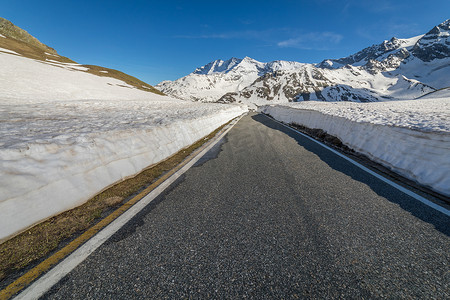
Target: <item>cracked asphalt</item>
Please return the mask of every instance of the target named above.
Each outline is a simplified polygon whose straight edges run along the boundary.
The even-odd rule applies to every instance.
[[[428,207],[370,175],[338,156],[262,115],[253,113],[245,117],[227,134],[226,138],[166,191],[42,297],[46,299],[146,299],[213,298],[228,299],[251,298],[255,299],[292,298],[389,298],[450,299],[450,274],[448,264],[450,260],[450,218]]]

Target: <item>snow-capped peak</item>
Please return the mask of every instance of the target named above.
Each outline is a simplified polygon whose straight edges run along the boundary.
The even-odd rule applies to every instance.
[[[233,57],[231,59],[224,61],[220,59],[211,62],[206,65],[196,69],[193,73],[193,74],[197,74],[208,75],[215,73],[226,73],[228,72],[243,60],[238,58]]]
[[[390,40],[386,40],[379,44],[375,44],[347,57],[342,58],[338,59],[328,59],[323,61],[317,65],[320,68],[336,69],[347,65],[362,66],[366,64],[371,61],[381,61],[385,60],[388,56],[400,51],[401,52],[405,50],[410,50],[424,35],[418,36],[406,39],[400,39],[393,36]]]
[[[259,77],[272,72],[283,70],[291,70],[305,65],[297,62],[283,61],[275,61],[267,63],[261,62],[247,56],[242,59],[234,57],[225,61],[220,59],[211,62],[203,66],[198,68],[192,73],[175,81],[165,81],[158,84],[157,86],[161,91],[165,91],[173,96],[184,99],[207,101],[216,101],[223,95],[228,92],[237,92],[254,82]]]
[[[279,60],[266,63],[260,62],[250,57],[247,56],[242,59],[233,57],[225,61],[220,59],[213,61],[209,63],[204,66],[198,68],[191,74],[206,75],[216,74],[220,73],[225,74],[231,72],[232,70],[237,73],[242,72],[246,73],[251,72],[256,72],[260,76],[264,75],[265,73],[280,70],[285,70],[292,69],[300,67],[305,64],[296,62]]]
[[[432,29],[426,34],[418,40],[414,47],[412,51],[413,55],[426,62],[429,62],[435,59],[440,59],[445,58],[450,56],[450,18]]]
[[[413,98],[450,86],[448,75],[450,68],[450,19],[433,28],[426,34],[404,39],[394,37],[366,48],[348,57],[325,60],[319,64],[307,64],[279,60],[266,63],[258,61],[247,56],[242,59],[217,60],[197,69],[192,73],[175,81],[166,81],[156,85],[160,90],[167,94],[186,100],[207,101],[256,103],[268,101],[288,101],[311,100],[336,101],[378,101]]]

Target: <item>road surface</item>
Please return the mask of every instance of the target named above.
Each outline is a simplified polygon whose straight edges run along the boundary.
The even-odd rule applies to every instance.
[[[223,298],[233,299],[247,298],[398,298],[449,299],[450,219],[388,185],[312,141],[259,114],[250,114],[237,123],[220,144],[213,149],[170,188],[42,297],[46,299]]]

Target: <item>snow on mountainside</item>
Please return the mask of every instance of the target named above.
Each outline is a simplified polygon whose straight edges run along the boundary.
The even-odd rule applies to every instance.
[[[336,59],[328,59],[321,62],[317,66],[321,68],[325,68],[336,69],[344,66],[349,64],[355,66],[361,66],[367,64],[371,60],[376,60],[380,62],[386,59],[390,55],[394,55],[397,57],[401,57],[406,55],[403,49],[410,49],[425,35],[422,35],[407,39],[398,39],[394,37],[390,41],[385,40],[384,42],[378,45],[373,45],[362,50],[354,54],[344,58]]]
[[[393,75],[402,75],[408,78],[417,80],[436,89],[446,88],[450,86],[450,82],[449,78],[450,72],[450,19],[435,27],[426,34],[407,39],[401,39],[393,38],[378,45],[374,45],[348,57],[337,59],[325,60],[316,66],[322,68],[337,69],[349,64],[355,66],[360,66],[368,71],[372,73],[386,72],[386,76]]]
[[[196,74],[205,75],[209,75],[215,73],[227,73],[231,70],[243,60],[236,58],[232,58],[226,61],[220,60],[221,59],[211,62],[204,66],[196,69],[193,73]]]
[[[144,99],[155,96],[162,98],[167,98],[155,94],[143,91],[120,80],[105,76],[98,76],[85,72],[85,67],[77,64],[67,63],[62,63],[54,61],[42,61],[31,59],[18,55],[7,53],[0,47],[0,64],[2,67],[0,73],[0,101],[8,99],[13,103],[28,101],[43,100],[47,101],[52,100],[94,99],[99,100],[121,99],[125,100],[134,99]]]
[[[174,81],[164,81],[158,84],[156,88],[167,94],[180,99],[209,102],[214,102],[221,98],[226,92],[237,92],[250,85],[259,77],[265,74],[281,70],[285,70],[294,69],[305,65],[297,62],[279,61],[275,61],[267,63],[260,62],[246,56],[244,59],[232,58],[226,61],[221,60],[217,60],[197,69],[192,73],[184,77]]]
[[[321,69],[311,65],[307,65],[299,69],[272,73],[259,78],[251,85],[237,93],[228,93],[218,101],[226,103],[238,101],[260,105],[269,103],[277,103],[294,102],[304,100],[369,102],[396,99],[412,99],[427,93],[434,91],[434,89],[415,80],[411,80],[401,75],[387,77],[380,73],[372,74],[364,69],[347,65],[346,67],[335,70]]]
[[[165,93],[181,99],[205,101],[217,101],[223,103],[237,102],[249,104],[258,104],[292,102],[309,100],[330,101],[345,101],[366,102],[409,99],[415,99],[444,88],[450,87],[450,20],[447,20],[427,33],[407,39],[392,38],[377,45],[373,45],[345,58],[325,60],[316,65],[279,61],[263,64],[247,57],[242,60],[235,58],[226,61],[218,60],[203,66],[187,76],[174,81],[166,81],[155,86]]]
[[[56,50],[44,44],[24,30],[18,27],[9,21],[0,17],[0,53],[7,53],[12,54],[50,65],[79,72],[77,73],[84,78],[92,78],[92,85],[76,85],[76,81],[71,83],[71,88],[78,86],[78,90],[83,93],[96,88],[95,81],[104,82],[115,78],[119,84],[125,86],[138,89],[146,92],[150,92],[163,95],[160,91],[156,89],[152,86],[132,76],[117,70],[102,67],[93,65],[81,65],[66,57],[59,55]],[[37,75],[35,82],[37,84],[42,77]],[[104,80],[96,78],[98,77],[104,77]],[[62,93],[66,92],[60,87]],[[93,77],[86,74],[94,75]],[[84,75],[79,73],[85,73]]]
[[[429,62],[435,59],[442,59],[450,57],[450,19],[446,21],[435,27],[431,30],[418,41],[414,46],[412,50],[412,54],[423,61]]]

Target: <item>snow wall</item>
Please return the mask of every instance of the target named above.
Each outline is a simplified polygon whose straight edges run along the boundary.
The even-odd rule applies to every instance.
[[[408,178],[428,187],[446,196],[450,196],[450,162],[449,158],[450,140],[450,135],[437,132],[423,132],[400,127],[388,126],[363,122],[357,122],[341,117],[326,114],[312,110],[296,109],[273,105],[275,106],[260,106],[258,111],[269,115],[278,120],[288,124],[293,123],[314,129],[321,129],[334,136],[338,137],[344,144],[358,152],[365,154],[371,159]]]
[[[163,160],[207,135],[222,125],[245,112],[244,106],[231,106],[219,111],[212,115],[208,115],[200,118],[173,122],[169,125],[136,130],[132,135],[129,131],[98,134],[83,142],[68,146],[53,144],[47,145],[31,144],[26,151],[9,149],[0,152],[0,160],[12,162],[18,160],[29,165],[28,170],[14,170],[14,164],[10,167],[2,167],[0,177],[3,182],[4,189],[0,195],[0,241],[2,242],[36,224],[55,215],[83,204],[103,189],[141,171],[147,167]]]

